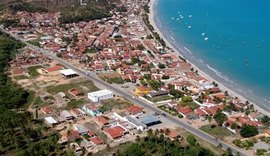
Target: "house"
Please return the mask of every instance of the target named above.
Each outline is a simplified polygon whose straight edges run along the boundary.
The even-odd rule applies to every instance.
[[[48,73],[56,71],[63,69],[63,67],[58,65],[56,65],[56,66],[43,69],[41,70],[44,71],[46,73]]]
[[[87,134],[89,130],[87,128],[80,124],[74,124],[73,126],[75,130],[79,132],[81,136],[82,135]]]
[[[73,71],[75,70],[69,69],[63,69],[65,70],[60,70],[60,73],[66,78],[71,78],[79,76],[77,73],[78,72]]]
[[[180,114],[184,116],[185,117],[187,117],[188,114],[193,113],[193,110],[187,107],[176,107]]]
[[[76,155],[82,155],[83,153],[82,149],[75,141],[74,143],[70,143],[70,147],[73,151],[75,154]]]
[[[110,91],[106,89],[98,91],[94,92],[88,93],[88,98],[94,102],[98,102],[98,101],[107,99],[112,98],[113,98],[113,93]]]
[[[47,106],[45,106],[41,108],[41,111],[45,114],[51,114],[53,112],[51,108]]]
[[[125,117],[128,122],[135,126],[137,130],[141,130],[142,131],[147,128],[147,126],[141,122],[141,121],[136,118],[132,116],[127,116]]]
[[[109,128],[103,131],[105,131],[107,135],[107,136],[113,140],[118,139],[125,135],[125,131],[122,127],[118,126],[114,126],[116,127]]]
[[[88,131],[87,135],[91,138],[96,136],[95,132],[91,131]]]
[[[50,125],[51,126],[56,125],[58,123],[54,118],[50,116],[51,117],[48,117],[44,118],[46,124]]]
[[[87,115],[86,114],[83,110],[82,110],[79,108],[74,108],[70,110],[70,113],[76,118],[81,118]]]
[[[75,97],[77,97],[83,95],[83,93],[79,90],[75,88],[72,89],[71,90],[70,88],[69,93]]]
[[[156,117],[151,114],[147,114],[142,118],[139,120],[144,124],[149,127],[160,123],[162,122]]]
[[[84,150],[85,148],[88,152],[92,152],[91,151],[93,148],[94,144],[91,142],[86,140],[82,140],[80,145],[82,146],[80,147],[84,147]]]
[[[130,113],[128,114],[135,115],[140,115],[144,113],[143,108],[135,105],[132,106],[131,105],[128,109],[127,107],[127,111]]]
[[[92,105],[85,105],[81,108],[89,115],[94,116],[98,116],[102,114],[96,106]]]
[[[98,125],[102,127],[110,125],[109,124],[109,120],[103,116],[98,116],[94,119],[97,119],[95,120]]]
[[[170,138],[171,140],[175,140],[179,138],[180,136],[180,134],[173,130],[168,128],[163,128],[163,130],[164,134]]]
[[[203,117],[207,115],[207,114],[203,109],[199,108],[195,110],[195,114],[196,113],[201,117]]]
[[[94,137],[90,139],[93,144],[96,145],[100,145],[104,144],[104,142],[101,138],[97,137]]]
[[[60,112],[60,117],[64,119],[65,120],[71,120],[75,118],[70,114],[72,113],[70,113],[66,110],[64,110]]]
[[[169,93],[169,92],[162,90],[158,91],[155,91],[148,94],[149,97],[151,98],[159,96],[168,95]]]
[[[142,86],[138,86],[137,88],[136,86],[135,93],[137,96],[143,96],[148,94],[151,90],[149,88]]]

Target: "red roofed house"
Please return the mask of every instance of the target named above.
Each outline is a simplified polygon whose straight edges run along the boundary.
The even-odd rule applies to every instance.
[[[193,110],[187,107],[180,107],[178,106],[176,107],[180,114],[181,113],[185,118],[188,114],[193,113]]]
[[[45,106],[41,108],[41,111],[45,114],[49,114],[53,112],[51,108],[47,106]]]
[[[180,136],[177,132],[173,130],[168,128],[164,128],[163,131],[165,135],[166,135],[172,140],[178,139]]]
[[[101,138],[97,137],[92,138],[90,139],[92,143],[96,145],[100,145],[104,144],[104,142]]]
[[[207,113],[201,109],[200,108],[196,109],[195,113],[196,112],[200,117],[203,117],[207,115]]]
[[[95,132],[91,131],[87,131],[89,132],[87,133],[90,138],[91,136],[91,138],[96,136]]]
[[[83,94],[81,91],[75,88],[71,89],[69,91],[70,94],[76,97],[77,97]]]
[[[131,105],[128,109],[127,107],[127,111],[130,113],[128,114],[135,115],[140,115],[144,113],[143,108],[135,105],[132,106]]]
[[[97,116],[96,119],[97,124],[102,127],[108,125],[109,125],[109,123],[108,119],[107,119],[103,116]]]
[[[56,65],[56,66],[44,69],[42,70],[46,72],[44,73],[47,73],[57,71],[63,69],[63,67],[61,66]]]
[[[125,129],[123,129],[123,128],[119,126],[114,126],[116,127],[109,128],[105,130],[106,133],[108,137],[112,139],[112,140],[121,138],[121,137],[125,135]]]

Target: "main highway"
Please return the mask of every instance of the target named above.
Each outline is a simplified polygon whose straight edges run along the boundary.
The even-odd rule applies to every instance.
[[[56,56],[56,55],[47,50],[40,48],[29,43],[24,40],[18,36],[3,29],[3,26],[0,26],[0,30],[8,34],[12,37],[22,42],[27,45],[30,49],[41,52],[44,55],[48,57],[53,59],[66,67],[71,69],[75,71],[80,75],[86,77],[87,79],[99,84],[114,92],[115,93],[120,95],[135,103],[140,105],[154,112],[162,112],[166,114],[166,118],[174,123],[178,126],[183,128],[187,131],[214,145],[215,146],[221,145],[224,150],[230,148],[232,152],[234,155],[238,155],[245,156],[246,154],[239,149],[220,140],[188,124],[169,114],[165,112],[164,112],[153,105],[146,102],[124,91],[117,87],[107,83],[99,78],[94,72],[89,72],[81,69]]]

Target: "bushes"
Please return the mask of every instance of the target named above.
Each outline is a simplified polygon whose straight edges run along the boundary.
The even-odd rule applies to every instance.
[[[245,137],[245,138],[254,136],[258,134],[258,129],[256,127],[248,125],[243,125],[240,131],[240,135],[243,137]]]

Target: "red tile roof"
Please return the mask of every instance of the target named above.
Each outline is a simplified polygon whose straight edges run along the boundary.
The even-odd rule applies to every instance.
[[[199,116],[203,116],[208,115],[201,109],[199,107],[196,111]]]
[[[140,106],[132,105],[134,106],[129,106],[131,107],[127,108],[127,111],[131,114],[135,115],[139,113],[143,112],[143,108],[139,107]]]
[[[104,143],[104,142],[101,138],[97,137],[93,137],[95,138],[91,138],[91,140],[94,144],[99,145]]]
[[[105,117],[101,116],[97,116],[96,118],[98,122],[102,124],[103,125],[109,124],[109,122]]]
[[[62,66],[60,66],[56,65],[56,66],[44,69],[48,72],[51,72],[59,70],[63,69],[62,68]]]
[[[187,107],[177,107],[178,111],[185,115],[186,115],[193,112],[193,110]]]
[[[110,136],[114,139],[118,138],[124,135],[124,131],[125,131],[122,127],[118,126],[114,126],[116,127],[109,128],[105,130]]]

